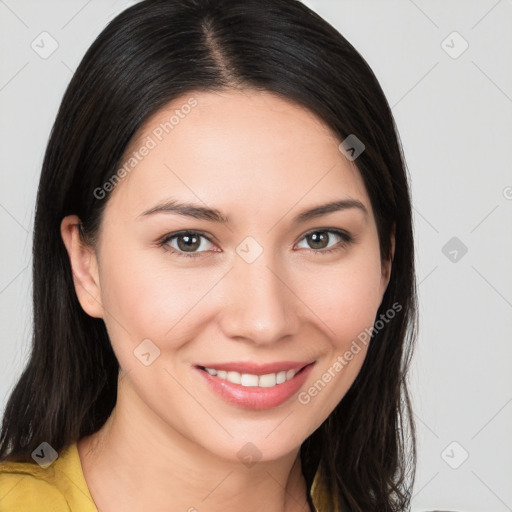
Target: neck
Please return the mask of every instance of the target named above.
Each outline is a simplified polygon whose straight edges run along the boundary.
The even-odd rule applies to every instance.
[[[156,512],[200,512],[204,510],[211,512],[224,512],[235,511],[254,512],[264,510],[268,512],[310,512],[305,481],[301,469],[299,449],[275,461],[259,461],[251,465],[218,457],[162,422],[143,402],[125,378],[119,382],[116,407],[103,427],[96,433],[80,440],[77,444],[85,479],[98,510],[119,511],[127,512],[145,510]]]

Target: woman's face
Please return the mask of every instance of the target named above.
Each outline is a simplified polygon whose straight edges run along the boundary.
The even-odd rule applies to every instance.
[[[133,421],[146,421],[161,432],[174,432],[224,459],[237,460],[247,455],[271,461],[296,449],[327,417],[344,396],[361,368],[367,348],[357,337],[372,326],[389,278],[389,263],[381,264],[377,231],[370,201],[356,166],[338,148],[340,141],[310,112],[269,92],[223,92],[186,94],[150,118],[126,153],[126,166],[106,205],[96,252],[90,252],[90,270],[95,284],[76,287],[82,306],[90,315],[104,318],[116,356],[125,374],[117,393],[131,387]],[[293,378],[289,370],[310,364]],[[320,207],[333,202],[342,202],[338,209]],[[203,367],[227,372],[211,376]]]

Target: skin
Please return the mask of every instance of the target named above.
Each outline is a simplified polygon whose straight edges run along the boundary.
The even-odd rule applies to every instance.
[[[317,361],[301,392],[311,387],[365,328],[371,328],[389,280],[391,261],[381,261],[377,232],[372,206],[357,168],[337,149],[340,141],[316,116],[294,103],[268,92],[226,90],[192,94],[198,103],[114,189],[107,203],[96,248],[81,244],[74,214],[63,219],[60,230],[71,261],[77,297],[86,313],[103,319],[121,367],[116,408],[105,425],[96,434],[79,440],[78,447],[84,475],[99,511],[253,511],[283,512],[308,511],[305,482],[300,469],[299,446],[321,425],[350,387],[359,372],[367,350],[363,348],[307,405],[299,402],[296,395],[280,406],[265,410],[248,410],[225,402],[206,386],[192,367],[200,362],[257,361]],[[142,212],[171,197],[220,210],[230,221],[229,225],[167,213],[139,217]],[[158,246],[158,239],[181,230],[200,230],[210,237],[192,248],[199,257],[184,257]],[[294,225],[293,218],[305,209],[340,199],[358,199],[368,212],[351,207]],[[152,131],[190,98],[191,94],[173,101],[147,121],[126,153],[136,150]],[[236,253],[236,247],[249,235],[264,249],[261,255],[250,264]],[[348,231],[356,240],[346,245],[336,233],[328,232],[329,241],[317,246],[304,235],[329,228]],[[161,354],[147,367],[133,353],[143,339],[151,339]],[[241,462],[236,453],[249,441],[261,452],[261,459],[249,468]],[[175,238],[167,244],[185,253],[184,239]],[[321,254],[325,246],[340,250]]]

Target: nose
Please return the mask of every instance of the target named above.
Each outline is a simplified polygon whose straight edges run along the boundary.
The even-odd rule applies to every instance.
[[[248,341],[260,345],[270,345],[287,336],[293,336],[298,332],[299,323],[300,300],[294,295],[291,280],[291,273],[278,264],[272,256],[272,251],[268,250],[263,252],[256,260],[250,263],[237,256],[234,261],[234,267],[225,278],[223,306],[219,316],[221,330],[229,338]]]

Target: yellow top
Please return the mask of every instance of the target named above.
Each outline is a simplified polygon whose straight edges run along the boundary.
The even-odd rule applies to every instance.
[[[61,452],[60,456],[49,466],[44,468],[35,462],[0,462],[0,512],[98,512],[85,480],[76,443],[74,443]],[[311,491],[316,512],[326,512],[325,499],[317,473],[314,479]]]

